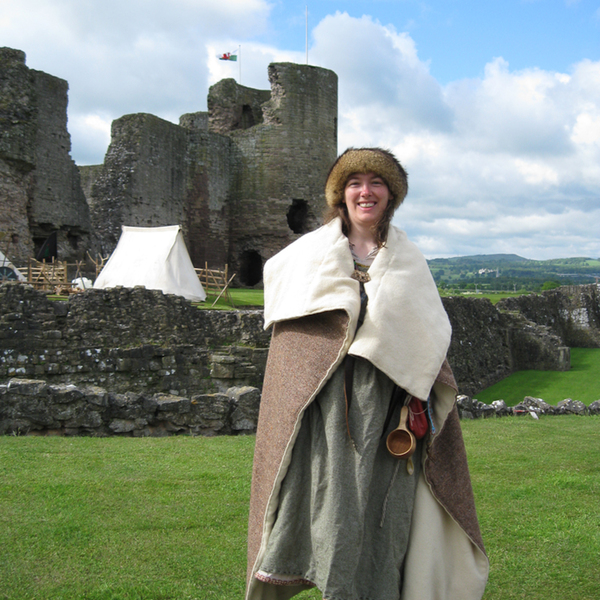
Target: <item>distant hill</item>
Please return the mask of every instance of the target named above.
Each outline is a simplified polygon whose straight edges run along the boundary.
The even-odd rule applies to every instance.
[[[529,290],[539,289],[544,282],[553,281],[560,285],[594,283],[600,276],[600,260],[587,257],[579,257],[563,258],[540,261],[525,258],[515,254],[491,254],[432,259],[427,261],[437,283],[444,282],[452,286],[465,287],[468,283],[491,289],[501,289],[505,287],[517,287]]]
[[[440,262],[452,264],[472,263],[497,264],[520,262],[527,262],[530,260],[515,254],[492,254],[490,255],[477,255],[446,258],[439,258],[428,261],[430,264]]]

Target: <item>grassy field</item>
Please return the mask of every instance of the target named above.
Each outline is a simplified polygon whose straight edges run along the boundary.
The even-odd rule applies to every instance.
[[[211,309],[230,310],[234,308],[257,307],[262,307],[264,304],[264,291],[261,289],[252,289],[230,288],[230,292],[234,307],[223,297],[219,299],[213,308],[212,304],[217,298],[216,294],[212,295],[208,295],[206,301],[202,303],[194,303],[198,308],[207,309]],[[481,293],[467,292],[463,293],[455,290],[440,290],[440,296],[462,296],[480,298],[488,298],[494,305],[503,298],[512,297],[523,295],[523,292],[499,292]],[[50,300],[68,300],[68,296],[47,295]]]
[[[242,599],[244,585],[246,524],[254,437],[219,438],[64,438],[0,437],[0,599],[176,600]],[[482,530],[491,563],[491,576],[484,600],[597,600],[600,596],[600,571],[596,568],[600,549],[600,518],[596,503],[600,492],[599,417],[510,418],[463,422],[463,426]],[[297,598],[321,600],[315,590]]]
[[[264,304],[264,291],[260,289],[242,289],[233,288],[229,290],[235,309],[236,308],[255,307],[262,307]],[[218,296],[215,295],[208,295],[206,301],[197,305],[201,308],[213,308],[212,305]],[[214,308],[219,309],[232,309],[231,303],[230,305],[223,296],[217,302]]]
[[[475,396],[479,400],[488,404],[501,398],[510,406],[514,406],[523,400],[526,395],[540,398],[553,405],[564,399],[568,398],[581,401],[588,405],[592,402],[600,399],[600,349],[571,348],[571,369],[565,372],[551,371],[519,371],[481,392]]]
[[[243,308],[247,306],[260,307],[264,306],[264,294],[263,290],[255,289],[231,289],[230,291],[234,304],[236,308]],[[459,296],[463,295],[467,297],[480,298],[487,298],[494,304],[504,298],[513,297],[521,295],[523,293],[503,292],[479,293],[464,293],[453,291],[440,290],[441,296]],[[223,299],[219,299],[214,308],[219,309],[232,309],[231,305]],[[210,308],[217,296],[209,296],[205,302],[197,304],[201,308]]]

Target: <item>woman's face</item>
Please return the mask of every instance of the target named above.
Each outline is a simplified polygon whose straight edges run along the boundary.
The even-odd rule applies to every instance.
[[[349,218],[352,226],[363,227],[372,227],[378,223],[386,210],[390,197],[389,189],[382,178],[375,173],[371,172],[366,174],[358,173],[354,174],[349,177],[344,190],[344,202],[347,206]]]

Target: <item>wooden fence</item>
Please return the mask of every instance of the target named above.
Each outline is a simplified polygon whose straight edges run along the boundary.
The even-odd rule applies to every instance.
[[[52,262],[40,262],[30,258],[27,267],[27,282],[36,289],[48,291],[57,291],[57,289],[70,288],[70,284],[67,275],[67,262],[58,261],[52,260]]]
[[[225,270],[209,269],[206,262],[205,267],[195,269],[203,288],[207,295],[217,296],[213,303],[215,305],[219,298],[224,297],[231,306],[235,308],[233,301],[229,292],[229,286],[236,274],[229,276],[228,269],[228,265],[225,265]]]

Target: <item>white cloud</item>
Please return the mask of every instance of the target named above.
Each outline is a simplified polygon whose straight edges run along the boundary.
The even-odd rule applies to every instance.
[[[26,51],[28,66],[67,80],[69,84],[69,126],[79,162],[90,160],[88,151],[96,143],[80,136],[86,130],[80,125],[87,119],[114,119],[133,112],[148,112],[176,122],[181,114],[205,109],[209,75],[206,44],[225,37],[239,41],[258,35],[267,28],[271,8],[267,0],[229,0],[225,3],[211,0],[173,0],[167,4],[161,0],[61,0],[4,0],[0,22],[0,36],[3,44]]]
[[[357,114],[364,131],[380,131],[391,124],[397,127],[400,123],[404,130],[444,130],[449,128],[451,113],[443,98],[442,88],[429,73],[427,65],[418,59],[414,43],[408,34],[396,32],[392,26],[383,26],[369,17],[354,18],[345,13],[338,13],[327,17],[313,30],[314,44],[310,51],[310,62],[334,70],[339,78],[340,115],[343,120],[347,112]],[[344,123],[340,121],[340,133],[344,136]]]
[[[558,183],[558,175],[554,169],[541,162],[537,162],[520,159],[516,159],[515,164],[517,171],[522,175],[525,182],[531,185],[535,185],[554,184]]]
[[[409,172],[410,194],[395,219],[429,256],[507,252],[535,258],[585,254],[599,258],[600,136],[600,61],[582,60],[565,73],[532,68],[514,71],[502,57],[490,58],[480,78],[455,81],[443,87],[431,74],[428,63],[420,59],[412,36],[367,16],[355,18],[341,12],[325,17],[313,30],[309,62],[336,71],[339,81],[339,147],[374,145],[392,148]],[[149,112],[176,122],[181,114],[205,109],[208,86],[226,77],[239,78],[240,63],[219,61],[215,55],[241,48],[242,85],[268,90],[267,65],[273,61],[305,62],[304,52],[287,51],[262,42],[260,32],[272,33],[269,0],[174,0],[167,5],[160,0],[5,0],[0,18],[2,44],[26,51],[28,65],[69,81],[69,127],[78,164],[101,161],[107,145],[110,121],[130,112]]]
[[[314,31],[315,42],[310,54],[323,66],[333,69],[339,75],[340,147],[378,145],[392,148],[409,171],[410,194],[394,220],[409,231],[429,255],[514,252],[537,258],[559,256],[582,245],[580,231],[586,240],[585,247],[592,256],[600,256],[600,241],[590,226],[589,210],[596,212],[600,190],[600,64],[587,60],[574,65],[569,73],[550,72],[535,68],[514,72],[503,58],[491,59],[480,79],[456,81],[442,88],[429,73],[427,64],[419,60],[412,38],[367,17],[353,18],[342,12],[325,18]]]
[[[110,141],[112,119],[108,116],[103,116],[96,114],[77,114],[69,120],[69,129],[72,137],[83,141],[78,151],[80,157],[79,164],[91,164],[102,162],[99,158],[105,153]]]

